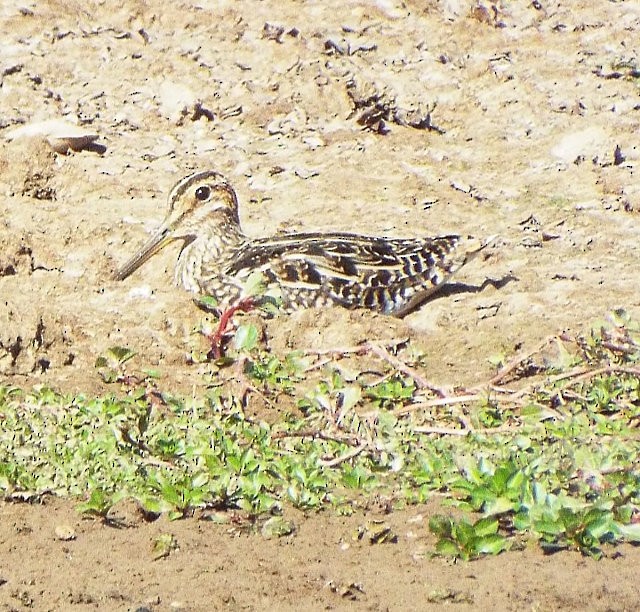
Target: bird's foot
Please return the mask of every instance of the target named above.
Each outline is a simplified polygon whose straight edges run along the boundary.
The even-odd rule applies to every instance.
[[[209,338],[211,344],[211,348],[208,355],[209,358],[217,359],[221,358],[224,354],[225,337],[229,330],[231,319],[238,312],[249,312],[257,306],[255,298],[251,297],[247,297],[239,300],[233,305],[222,312],[216,330]]]

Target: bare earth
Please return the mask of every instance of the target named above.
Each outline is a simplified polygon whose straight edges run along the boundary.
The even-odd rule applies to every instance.
[[[270,349],[351,346],[361,341],[406,336],[429,354],[426,375],[434,384],[465,385],[487,380],[492,370],[488,357],[535,349],[550,333],[579,332],[617,306],[640,316],[638,285],[640,185],[638,174],[640,4],[633,2],[553,2],[478,4],[461,0],[351,2],[203,0],[199,2],[43,0],[0,4],[0,182],[0,377],[26,389],[42,383],[67,392],[110,393],[93,370],[96,357],[115,344],[135,348],[137,367],[158,366],[167,390],[197,395],[209,365],[188,365],[186,355],[205,341],[193,331],[203,316],[171,281],[177,246],[153,260],[123,284],[111,280],[113,271],[137,249],[165,214],[166,193],[177,180],[194,169],[214,168],[226,174],[238,190],[244,227],[252,236],[288,229],[331,229],[400,236],[459,233],[499,238],[456,279],[459,285],[401,321],[359,312],[308,312],[267,322]],[[399,543],[373,546],[352,537],[359,524],[383,514],[373,501],[369,513],[351,517],[291,515],[299,527],[296,537],[274,541],[202,520],[146,523],[127,507],[122,509],[131,527],[118,530],[78,516],[71,503],[48,498],[43,506],[0,505],[0,604],[3,610],[55,610],[366,609],[370,610],[433,609],[447,604],[481,609],[636,610],[640,551],[623,545],[615,556],[597,563],[570,552],[548,557],[533,549],[457,566],[428,556],[434,542],[426,523],[439,502],[385,516],[401,537]],[[12,135],[17,126],[61,118],[99,136],[91,149],[60,156],[41,140]],[[152,543],[160,533],[173,533],[180,548],[165,559],[153,560]],[[65,527],[75,531],[75,540],[59,539]]]

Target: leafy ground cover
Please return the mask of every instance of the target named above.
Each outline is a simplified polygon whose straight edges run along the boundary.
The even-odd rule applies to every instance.
[[[444,500],[442,513],[430,519],[429,527],[438,539],[433,554],[469,559],[538,543],[547,553],[569,548],[597,558],[613,550],[609,544],[640,541],[640,477],[638,473],[640,400],[640,326],[619,310],[580,337],[553,336],[534,352],[513,357],[493,356],[497,372],[489,382],[471,389],[433,387],[428,381],[419,354],[401,339],[386,346],[368,344],[315,353],[293,352],[279,358],[262,348],[257,330],[252,323],[241,324],[225,358],[211,364],[209,391],[203,397],[185,398],[162,392],[162,373],[151,370],[133,371],[134,351],[115,347],[96,361],[97,372],[118,390],[108,396],[61,395],[44,386],[29,392],[7,385],[0,387],[0,488],[6,498],[32,500],[51,493],[76,498],[79,510],[111,522],[110,509],[124,499],[133,500],[151,521],[164,512],[173,520],[204,512],[213,520],[228,521],[227,510],[240,510],[247,526],[271,529],[280,536],[293,530],[281,516],[287,505],[306,511],[323,510],[348,515],[374,495],[391,509],[425,501],[436,494]],[[247,410],[255,398],[272,409],[269,420]],[[375,367],[355,370],[349,355],[370,356]],[[382,524],[366,537],[394,538]]]

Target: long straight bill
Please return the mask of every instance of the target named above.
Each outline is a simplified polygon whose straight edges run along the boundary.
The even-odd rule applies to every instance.
[[[167,245],[175,239],[170,234],[168,227],[163,227],[140,249],[138,253],[134,256],[123,266],[114,275],[115,280],[124,280],[134,272],[149,259]]]

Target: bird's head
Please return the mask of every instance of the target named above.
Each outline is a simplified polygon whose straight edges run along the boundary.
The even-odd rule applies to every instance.
[[[232,187],[220,173],[209,170],[191,174],[180,181],[174,186],[168,197],[169,212],[160,227],[149,240],[115,275],[115,280],[124,280],[154,255],[174,240],[183,240],[186,245],[197,239],[199,235],[211,231],[211,227],[222,227],[239,228],[238,204],[236,195]]]

